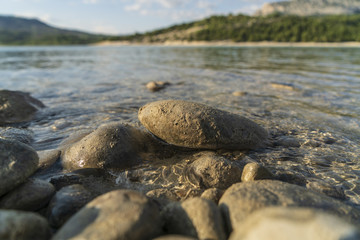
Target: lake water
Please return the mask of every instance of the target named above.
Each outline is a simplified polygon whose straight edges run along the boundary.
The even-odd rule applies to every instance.
[[[343,190],[349,203],[360,204],[360,48],[277,48],[255,47],[182,47],[138,46],[94,47],[89,45],[78,47],[0,47],[0,88],[29,92],[47,106],[28,127],[34,132],[34,148],[39,151],[57,148],[62,141],[74,132],[81,130],[93,130],[103,123],[118,121],[138,124],[137,115],[138,108],[148,102],[163,99],[179,99],[195,101],[243,115],[257,122],[269,131],[273,145],[259,150],[241,153],[237,161],[255,161],[266,165],[274,172],[293,173],[300,178],[304,178],[309,186],[322,186],[325,192],[329,185]],[[148,81],[166,81],[172,84],[160,92],[149,92],[145,86]],[[142,170],[150,176],[147,182],[152,183],[159,169]]]

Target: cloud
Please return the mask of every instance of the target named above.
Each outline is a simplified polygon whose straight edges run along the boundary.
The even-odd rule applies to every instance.
[[[85,4],[94,4],[98,3],[99,0],[83,0],[81,1]]]

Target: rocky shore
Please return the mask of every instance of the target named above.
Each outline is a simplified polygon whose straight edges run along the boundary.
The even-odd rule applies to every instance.
[[[198,103],[178,100],[166,100],[148,103],[139,109],[138,116],[140,122],[137,126],[119,122],[99,126],[95,131],[76,134],[65,141],[56,149],[37,152],[31,147],[32,139],[26,128],[26,123],[32,120],[36,114],[45,105],[25,93],[2,90],[0,97],[0,239],[18,240],[67,239],[154,239],[158,240],[177,239],[209,239],[213,240],[258,239],[360,239],[360,206],[347,204],[340,193],[330,187],[322,192],[312,190],[317,188],[272,172],[269,168],[258,163],[238,160],[233,156],[246,155],[247,151],[259,151],[272,144],[297,144],[290,141],[272,143],[269,139],[267,130],[248,118]],[[158,174],[174,181],[184,180],[191,183],[192,188],[176,189],[170,184],[158,184],[155,178],[150,186],[141,183],[146,177],[142,168],[164,169]],[[185,162],[185,168],[176,169],[177,162]],[[160,166],[170,163],[172,172]]]

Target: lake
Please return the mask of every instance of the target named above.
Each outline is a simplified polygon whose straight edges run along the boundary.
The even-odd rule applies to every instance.
[[[35,141],[33,147],[38,151],[56,149],[62,141],[75,132],[92,130],[105,123],[118,121],[139,125],[137,114],[138,108],[149,102],[164,99],[180,99],[194,101],[239,114],[251,119],[267,129],[274,144],[264,149],[242,152],[238,161],[255,161],[263,164],[274,172],[291,173],[304,180],[308,188],[319,188],[326,192],[329,185],[345,193],[348,203],[360,204],[360,48],[331,48],[229,47],[176,47],[154,46],[76,46],[60,47],[0,47],[0,89],[27,91],[47,105],[27,127],[33,132]],[[167,88],[157,92],[150,92],[145,86],[150,81],[166,81],[171,84]],[[152,183],[162,167],[142,169],[149,177],[142,181]],[[123,173],[113,173],[120,176],[124,177]]]

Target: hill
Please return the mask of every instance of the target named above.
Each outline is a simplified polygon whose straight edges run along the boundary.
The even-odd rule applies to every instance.
[[[97,42],[105,39],[106,36],[91,34],[78,31],[74,31],[57,28],[48,25],[36,19],[32,19],[22,18],[10,16],[0,16],[0,45],[48,45],[71,44],[85,44]]]
[[[348,15],[312,16],[300,16],[275,14],[267,16],[249,16],[241,15],[213,16],[200,21],[177,25],[162,29],[141,34],[111,38],[111,40],[124,40],[132,42],[145,43],[172,41],[224,41],[224,40],[236,42],[261,41],[290,42],[333,42],[360,41],[360,14]]]
[[[304,16],[319,15],[349,14],[360,13],[360,0],[294,0],[292,1],[285,1],[265,4],[256,14],[265,16],[270,14],[279,13],[284,14]]]

